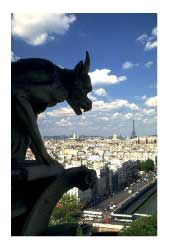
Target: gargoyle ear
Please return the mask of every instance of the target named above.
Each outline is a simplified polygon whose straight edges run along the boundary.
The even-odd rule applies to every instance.
[[[84,68],[82,69],[84,69],[84,73],[87,74],[89,73],[90,65],[90,58],[89,53],[90,52],[86,51],[86,56],[84,64]]]
[[[76,74],[76,75],[80,75],[82,73],[83,69],[83,61],[81,61],[75,66],[74,70]]]

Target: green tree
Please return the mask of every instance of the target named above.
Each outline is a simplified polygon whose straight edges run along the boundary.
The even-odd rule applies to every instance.
[[[59,206],[54,208],[53,212],[50,219],[49,225],[53,225],[63,223],[73,223],[78,221],[81,215],[80,203],[79,202],[75,196],[67,194],[64,194],[62,198],[61,198],[59,202]]]
[[[157,214],[154,214],[150,217],[144,217],[137,219],[139,220],[133,221],[133,222],[129,228],[125,228],[120,234],[122,236],[157,236]]]
[[[154,163],[153,160],[149,159],[145,160],[147,161],[138,161],[138,166],[140,170],[145,171],[153,171],[155,166],[154,167]]]
[[[154,164],[153,160],[149,159],[147,159],[145,163],[145,167],[147,171],[154,170]]]
[[[81,225],[79,225],[76,231],[76,236],[83,236],[83,231],[81,227],[79,226]]]

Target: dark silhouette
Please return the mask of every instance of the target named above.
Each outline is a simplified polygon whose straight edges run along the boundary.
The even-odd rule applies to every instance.
[[[92,109],[92,102],[88,99],[87,94],[92,91],[91,81],[88,74],[90,66],[90,59],[89,54],[87,51],[85,62],[81,61],[71,70],[63,69],[49,61],[48,60],[36,58],[22,59],[12,63],[12,138],[12,164],[15,165],[19,161],[25,160],[27,148],[30,147],[36,158],[36,160],[40,161],[48,165],[54,165],[58,167],[58,171],[63,170],[63,167],[48,154],[44,146],[37,124],[37,116],[48,107],[51,107],[62,101],[66,100],[73,109],[76,114],[78,115],[82,114],[82,110],[87,111]]]
[[[12,191],[11,195],[12,205],[12,213],[11,229],[12,235],[41,235],[46,233],[50,216],[54,207],[65,192],[74,187],[77,187],[83,191],[94,187],[96,182],[96,172],[83,166],[66,169],[48,154],[41,138],[37,123],[37,116],[48,107],[53,106],[62,101],[66,100],[77,115],[82,114],[82,110],[87,111],[92,108],[92,102],[87,98],[87,94],[92,91],[91,81],[88,74],[90,65],[90,59],[87,51],[85,62],[81,61],[77,64],[73,70],[63,69],[49,61],[44,59],[22,59],[12,63],[12,155],[12,170],[11,175]],[[25,160],[26,152],[29,146],[37,159],[35,160]]]

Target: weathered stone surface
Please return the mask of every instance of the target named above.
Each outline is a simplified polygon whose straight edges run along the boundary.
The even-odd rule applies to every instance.
[[[90,170],[83,166],[68,169],[63,171],[63,173],[59,176],[55,176],[49,169],[49,177],[47,174],[43,175],[44,171],[44,164],[40,165],[23,167],[21,168],[27,172],[27,178],[23,180],[22,178],[18,178],[18,179],[13,186],[12,191],[12,235],[41,235],[45,233],[47,229],[50,216],[54,207],[59,200],[65,192],[74,187],[76,187],[84,191],[85,190],[94,186],[96,179],[96,174],[94,170]],[[38,173],[38,168],[42,176],[37,175],[37,179],[34,173]],[[53,172],[58,172],[52,167],[45,166],[47,168],[52,168]],[[18,174],[21,173],[19,168]]]
[[[12,113],[12,162],[24,161],[27,149],[29,146],[38,161],[43,161],[44,164],[51,165],[55,165],[58,169],[58,173],[63,172],[63,167],[48,154],[44,146],[37,123],[37,116],[47,108],[55,105],[66,100],[73,109],[77,115],[81,115],[82,110],[87,111],[92,108],[92,102],[88,99],[87,95],[92,89],[90,78],[88,74],[90,65],[90,60],[88,52],[86,52],[86,58],[85,62],[81,61],[71,70],[63,69],[47,60],[35,58],[26,59],[22,59],[12,63],[12,97],[11,101]]]
[[[12,235],[41,235],[45,233],[48,226],[48,222],[53,209],[56,204],[63,194],[73,187],[77,187],[83,191],[94,186],[96,179],[96,171],[90,170],[83,166],[75,168],[65,169],[47,153],[40,134],[37,123],[37,116],[47,108],[55,105],[60,102],[66,100],[77,115],[81,114],[82,110],[87,111],[92,108],[92,102],[88,99],[87,95],[92,89],[90,78],[88,74],[90,65],[90,59],[87,51],[85,62],[81,61],[77,64],[73,70],[62,69],[51,62],[43,59],[22,59],[16,62],[12,63],[12,96],[11,100],[12,114],[12,169],[11,175],[12,191]],[[26,152],[29,146],[37,159],[33,161],[25,160]]]

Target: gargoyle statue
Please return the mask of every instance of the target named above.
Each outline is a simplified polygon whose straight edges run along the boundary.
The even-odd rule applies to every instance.
[[[82,110],[87,111],[92,109],[92,102],[88,99],[87,94],[92,91],[91,81],[89,76],[90,60],[89,54],[87,51],[84,63],[81,61],[71,70],[67,69],[63,69],[49,61],[44,59],[36,58],[21,59],[15,62],[12,62],[12,100],[12,145],[12,162],[14,163],[25,160],[27,148],[30,147],[35,156],[36,160],[40,161],[48,165],[55,165],[59,171],[63,169],[62,165],[53,159],[47,152],[43,143],[37,123],[37,116],[41,113],[48,107],[54,106],[58,103],[66,100],[73,109],[76,114],[78,115],[82,114]]]

